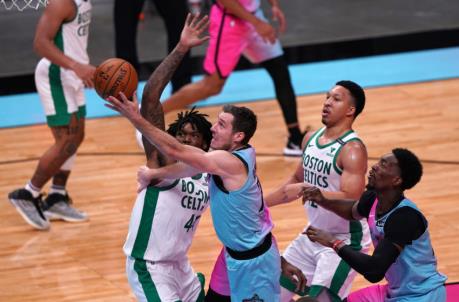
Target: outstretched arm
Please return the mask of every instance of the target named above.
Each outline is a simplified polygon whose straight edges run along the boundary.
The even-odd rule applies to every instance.
[[[338,239],[328,232],[310,226],[303,234],[307,235],[312,242],[316,242],[327,247],[333,248],[343,260],[347,262],[350,266],[365,277],[369,282],[377,282],[381,280],[389,268],[396,260],[403,249],[386,239],[382,239],[374,251],[372,255],[368,255],[356,250],[352,247],[344,243],[344,241]]]
[[[281,204],[288,203],[297,199],[301,197],[305,186],[308,185],[304,183],[304,178],[303,161],[301,160],[298,164],[296,169],[293,175],[281,186],[267,196],[265,198],[265,202],[269,207]],[[303,138],[302,147],[303,151],[309,139],[315,134],[313,133],[308,133]]]
[[[146,187],[150,184],[152,180],[157,179],[174,179],[187,177],[195,175],[199,173],[199,171],[188,165],[182,162],[177,162],[176,164],[170,165],[157,169],[151,169],[146,166],[141,166],[137,172],[138,192],[142,191]]]
[[[164,121],[164,113],[160,101],[160,97],[165,87],[172,77],[175,71],[186,53],[193,47],[201,44],[209,38],[207,37],[200,37],[209,24],[207,15],[200,19],[198,16],[192,16],[188,14],[185,24],[181,34],[181,38],[179,42],[172,52],[167,56],[155,70],[146,83],[143,93],[141,105],[141,113],[144,118],[153,125],[158,128],[164,130],[165,126]],[[163,166],[167,160],[162,155],[158,154],[157,150],[148,140],[143,137],[142,139],[149,166],[152,167]],[[151,163],[156,159],[157,163]]]
[[[230,190],[232,187],[236,187],[240,183],[242,179],[245,181],[247,174],[245,167],[241,161],[229,152],[221,150],[206,152],[201,149],[192,146],[179,143],[175,138],[152,125],[141,116],[137,104],[137,98],[134,93],[132,102],[130,102],[122,92],[120,94],[121,101],[112,96],[109,97],[105,106],[119,112],[129,120],[159,151],[167,156],[185,163],[191,166],[200,172],[206,172],[220,176],[225,184],[225,187]]]

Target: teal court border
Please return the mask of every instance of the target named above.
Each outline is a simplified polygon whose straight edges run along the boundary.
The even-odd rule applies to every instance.
[[[446,48],[354,58],[293,65],[289,66],[296,95],[305,95],[325,92],[336,82],[340,80],[353,80],[366,88],[458,78],[459,74],[459,46]],[[272,83],[267,73],[262,68],[234,72],[229,78],[221,94],[196,103],[197,107],[213,106],[230,103],[247,102],[273,99],[275,95]],[[45,116],[37,93],[27,93],[14,95],[0,96],[0,105],[2,109],[0,116],[0,128],[14,127],[45,123]],[[103,100],[93,90],[85,89],[88,118],[94,118],[118,115],[104,106]],[[166,99],[170,94],[170,85],[168,85],[160,99]],[[146,82],[140,82],[137,90],[140,96]],[[193,81],[199,80],[202,76],[194,76]]]

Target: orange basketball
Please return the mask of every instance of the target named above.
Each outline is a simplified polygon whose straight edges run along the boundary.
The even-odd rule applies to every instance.
[[[95,77],[95,89],[99,96],[105,99],[112,95],[118,98],[119,92],[123,92],[127,98],[131,99],[133,94],[137,87],[138,81],[138,77],[135,69],[130,63],[122,59],[116,58],[112,58],[103,62],[96,68]]]

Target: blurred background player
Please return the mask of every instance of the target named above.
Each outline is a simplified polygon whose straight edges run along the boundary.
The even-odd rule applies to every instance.
[[[342,200],[338,198],[325,198],[318,188],[305,189],[304,198],[310,200],[348,220],[367,218],[370,228],[372,241],[375,249],[372,255],[366,255],[354,249],[338,237],[312,225],[305,232],[311,240],[332,249],[347,263],[372,283],[379,282],[385,277],[388,284],[380,284],[361,289],[348,295],[347,302],[387,302],[391,301],[422,302],[446,302],[446,291],[444,285],[446,277],[437,271],[437,262],[429,235],[427,220],[418,208],[415,203],[405,197],[404,191],[413,187],[418,183],[422,175],[422,165],[418,158],[408,149],[396,148],[392,152],[382,156],[369,172],[367,190],[358,201],[352,200]]]
[[[206,74],[202,80],[185,86],[175,93],[163,103],[164,112],[167,113],[173,110],[180,109],[195,102],[220,93],[228,77],[237,65],[242,54],[253,63],[260,64],[269,74],[273,81],[277,99],[282,111],[289,134],[289,138],[286,146],[283,151],[284,155],[301,156],[301,143],[303,135],[300,130],[297,115],[297,106],[289,72],[280,43],[276,36],[276,30],[267,21],[261,9],[259,0],[219,0],[211,7],[210,20],[210,40],[205,59],[204,68]],[[285,29],[286,23],[284,15],[276,0],[271,0],[273,19],[279,23],[279,28],[282,33]]]
[[[322,113],[322,123],[326,126],[313,133],[308,133],[303,141],[303,157],[294,173],[285,184],[266,197],[267,205],[271,206],[296,200],[304,187],[317,187],[327,196],[335,198],[359,198],[365,187],[365,176],[367,168],[367,154],[366,147],[352,128],[355,118],[364,110],[365,100],[365,93],[359,85],[351,81],[338,81],[326,95]],[[310,287],[308,295],[315,298],[319,301],[337,301],[346,298],[351,288],[351,284],[356,274],[331,248],[319,246],[301,233],[284,251],[283,256],[288,262],[302,270]],[[310,224],[318,226],[336,235],[357,250],[367,250],[370,243],[368,226],[365,220],[357,221],[348,221],[312,202],[307,202],[304,206],[307,212]],[[296,288],[289,280],[281,278],[281,302],[291,301]]]
[[[93,79],[95,67],[89,64],[89,58],[87,52],[87,45],[92,6],[89,0],[61,0],[49,2],[38,22],[34,42],[34,47],[37,53],[43,57],[39,62],[35,71],[35,82],[46,116],[48,125],[53,135],[55,142],[41,157],[32,178],[24,187],[9,193],[9,200],[25,220],[35,228],[43,230],[48,229],[50,225],[48,219],[62,219],[66,221],[83,221],[88,219],[86,214],[77,210],[71,206],[71,200],[66,190],[66,184],[75,160],[77,150],[84,138],[85,117],[86,111],[84,93],[84,86],[93,88]],[[43,203],[41,191],[43,187],[52,177],[52,184],[47,197]]]
[[[137,30],[139,19],[145,0],[114,0],[115,51],[116,57],[124,59],[130,62],[135,68],[141,77],[143,71],[141,70],[137,52]],[[167,34],[167,45],[168,53],[172,52],[179,41],[180,37],[188,11],[188,0],[149,0],[153,2],[164,23]],[[190,53],[188,52],[183,58],[181,63],[172,77],[172,91],[176,91],[185,85],[191,82],[192,71],[191,70]],[[196,10],[199,4],[194,2],[189,4]],[[157,37],[151,37],[153,40]]]

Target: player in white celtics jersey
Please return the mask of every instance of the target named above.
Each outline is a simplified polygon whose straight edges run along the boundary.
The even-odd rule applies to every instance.
[[[127,257],[126,270],[130,286],[139,301],[159,302],[186,301],[204,301],[204,278],[194,273],[187,257],[187,253],[201,216],[208,206],[209,199],[205,173],[192,176],[171,181],[157,179],[150,184],[150,179],[146,182],[139,178],[139,192],[133,208],[127,237],[123,250]],[[161,104],[159,100],[161,94],[185,54],[191,48],[201,44],[208,39],[199,37],[207,26],[207,16],[201,19],[188,15],[180,40],[176,47],[162,62],[147,81],[142,97],[141,114],[150,124],[160,129],[164,129],[164,117]],[[178,119],[169,127],[168,132],[184,145],[188,145],[208,151],[212,135],[210,130],[211,126],[203,114],[193,110],[178,114]],[[147,140],[142,138],[147,161],[145,169],[163,166],[173,162],[162,154]]]
[[[54,144],[41,156],[34,174],[24,188],[18,189],[9,194],[9,200],[27,222],[37,229],[45,230],[49,228],[49,219],[62,219],[68,221],[82,221],[87,220],[87,215],[70,206],[71,201],[65,187],[74,162],[77,150],[84,138],[85,114],[84,86],[93,87],[93,78],[95,67],[89,64],[87,49],[88,34],[91,17],[91,4],[89,0],[51,0],[45,9],[37,25],[34,43],[34,47],[37,53],[43,57],[39,62],[35,71],[35,79],[37,90],[44,108],[48,124],[55,140]],[[49,194],[43,204],[41,198],[41,191],[43,187],[52,177],[53,181]]]
[[[322,123],[326,126],[313,133],[308,133],[303,140],[303,157],[295,172],[285,184],[267,196],[266,201],[268,205],[272,206],[296,200],[306,188],[313,186],[319,188],[324,195],[330,198],[338,198],[347,199],[358,198],[365,188],[365,176],[367,168],[367,154],[365,146],[352,129],[353,122],[359,113],[363,110],[365,102],[365,95],[363,89],[353,81],[340,81],[327,93],[322,112]],[[302,270],[307,280],[308,292],[296,293],[302,296],[307,294],[311,297],[315,297],[318,301],[340,301],[347,297],[351,288],[351,283],[356,274],[332,249],[313,242],[306,236],[300,233],[298,237],[289,245],[283,254],[283,259]],[[306,202],[305,206],[308,216],[310,225],[319,226],[343,240],[357,250],[367,251],[370,243],[369,231],[366,221],[348,221],[312,202]],[[285,278],[281,278],[281,302],[291,301],[295,294],[293,285]]]

